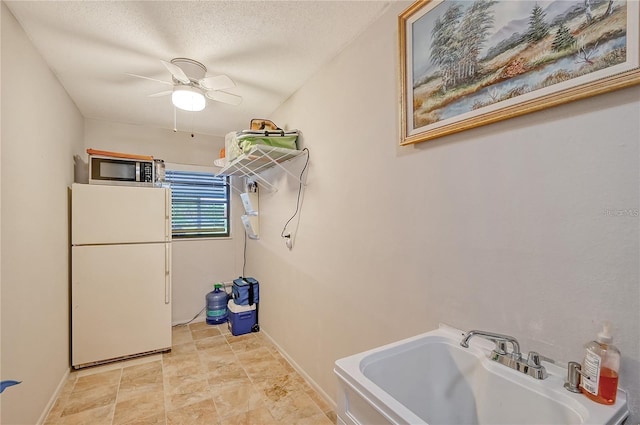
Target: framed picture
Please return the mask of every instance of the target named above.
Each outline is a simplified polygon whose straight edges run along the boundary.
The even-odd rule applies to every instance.
[[[419,0],[399,15],[401,107],[401,146],[421,142],[583,98],[623,88],[640,83],[640,23],[640,1],[634,0]]]

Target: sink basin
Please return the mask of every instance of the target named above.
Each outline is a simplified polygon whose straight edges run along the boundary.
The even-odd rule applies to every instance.
[[[488,357],[495,344],[480,338],[471,340],[469,349],[458,345],[465,332],[442,325],[439,329],[336,361],[334,371],[338,377],[339,386],[337,403],[338,425],[406,424],[453,424],[504,425],[583,424],[621,424],[629,414],[625,391],[619,390],[615,404],[610,406],[594,403],[581,394],[572,393],[563,388],[567,369],[554,365],[545,365],[549,375],[547,379],[538,380],[492,361]]]

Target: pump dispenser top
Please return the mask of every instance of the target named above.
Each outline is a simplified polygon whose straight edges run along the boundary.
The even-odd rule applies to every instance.
[[[611,323],[607,321],[606,320],[603,324],[603,328],[601,332],[598,333],[596,341],[602,344],[611,344],[613,340],[610,329],[611,327]]]
[[[585,345],[586,352],[582,367],[583,375],[580,386],[583,393],[592,400],[602,404],[614,404],[616,398],[618,386],[618,375],[620,364],[620,351],[612,344],[613,338],[611,334],[611,324],[608,322],[604,322],[602,331],[597,334],[596,340],[590,342]]]

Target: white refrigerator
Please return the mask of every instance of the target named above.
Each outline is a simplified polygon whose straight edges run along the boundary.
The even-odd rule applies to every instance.
[[[145,354],[170,350],[171,344],[171,192],[167,188],[73,184],[71,190],[71,319],[72,367],[79,368]]]

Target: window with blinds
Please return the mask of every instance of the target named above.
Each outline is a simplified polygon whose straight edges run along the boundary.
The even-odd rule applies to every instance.
[[[226,177],[216,177],[213,173],[203,172],[170,170],[165,170],[165,181],[169,184],[172,191],[172,238],[211,237],[229,237],[229,186]]]

